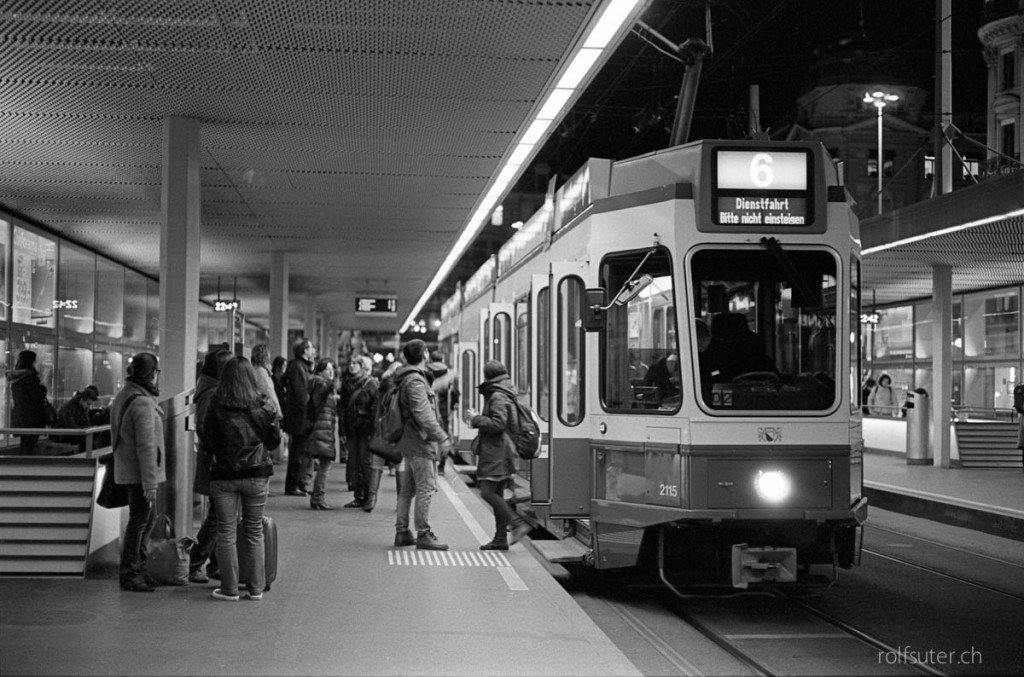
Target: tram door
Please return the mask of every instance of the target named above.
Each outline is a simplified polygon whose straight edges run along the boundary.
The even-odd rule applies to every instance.
[[[551,395],[549,403],[550,516],[555,517],[576,517],[589,515],[592,489],[589,430],[585,424],[587,396],[585,338],[582,323],[588,264],[580,262],[551,263],[550,292],[551,296],[550,339],[550,377]]]
[[[541,448],[538,457],[530,461],[530,486],[533,505],[549,505],[551,500],[550,469],[550,424],[551,343],[550,274],[532,274],[529,308],[531,315],[529,319],[530,335],[529,342],[533,357],[533,363],[530,375],[532,398],[531,405],[541,420]]]
[[[451,417],[456,421],[455,425],[458,432],[458,451],[465,455],[470,455],[472,442],[476,435],[476,429],[464,424],[464,417],[467,410],[475,406],[476,400],[475,394],[478,383],[479,359],[479,351],[478,342],[470,340],[461,340],[454,346],[457,374],[459,381],[460,398],[457,411],[451,413]]]

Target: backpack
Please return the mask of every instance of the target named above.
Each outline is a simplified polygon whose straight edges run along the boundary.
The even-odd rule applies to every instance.
[[[1019,384],[1014,387],[1013,394],[1013,408],[1019,413],[1024,414],[1024,384]]]
[[[540,423],[535,413],[528,405],[521,403],[517,398],[513,400],[516,408],[517,418],[517,424],[514,430],[509,430],[509,436],[517,454],[521,459],[530,460],[537,458],[540,451]]]
[[[398,385],[389,389],[381,395],[375,426],[375,436],[379,436],[388,442],[394,443],[401,439],[404,429],[404,425],[399,394],[402,386]]]

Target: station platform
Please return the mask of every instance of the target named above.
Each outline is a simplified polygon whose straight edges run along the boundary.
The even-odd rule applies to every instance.
[[[0,578],[0,675],[640,675],[637,669],[534,558],[524,541],[501,553],[482,553],[478,548],[492,536],[493,520],[490,510],[450,467],[431,504],[431,524],[437,536],[451,547],[445,554],[394,547],[395,479],[384,476],[377,508],[371,513],[340,507],[352,497],[345,489],[343,465],[333,466],[327,498],[336,511],[310,511],[308,498],[283,495],[284,466],[277,467],[266,512],[277,521],[280,541],[278,577],[261,601],[223,602],[209,597],[216,584],[160,587],[153,593],[122,592],[115,579],[49,578]]]
[[[1018,541],[1024,541],[1024,472],[1018,469],[940,468],[929,465],[908,465],[904,455],[866,451],[864,455],[864,489],[869,501],[869,511],[873,507],[910,515]]]

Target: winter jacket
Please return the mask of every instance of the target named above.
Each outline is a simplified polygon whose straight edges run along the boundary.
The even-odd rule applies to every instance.
[[[376,418],[379,399],[379,382],[375,377],[367,376],[359,380],[352,382],[349,389],[350,393],[348,400],[344,407],[344,432],[346,436],[357,437],[368,437],[372,435]]]
[[[218,384],[217,380],[205,374],[201,374],[197,382],[193,397],[197,446],[196,465],[194,475],[193,492],[209,496],[209,490],[211,457],[202,441],[202,434],[204,421],[210,402]]]
[[[269,452],[280,443],[280,429],[275,419],[275,413],[269,400],[261,396],[259,405],[251,409],[225,405],[214,396],[204,418],[201,440],[204,447],[212,456],[210,475],[211,481],[273,476],[273,467]],[[257,453],[258,446],[263,448]]]
[[[282,418],[283,414],[279,400],[276,392],[273,378],[269,370],[263,366],[254,367],[257,374],[257,385],[261,393],[265,395],[271,403],[279,420]]]
[[[312,421],[308,415],[309,383],[312,377],[312,366],[302,358],[289,360],[284,379],[286,394],[286,402],[284,410],[282,427],[284,431],[294,435],[305,436],[309,434],[312,428]]]
[[[507,433],[518,425],[516,408],[514,403],[517,395],[507,373],[482,382],[478,389],[486,399],[483,411],[471,419],[470,425],[478,430],[478,440],[476,444],[477,462],[477,476],[482,479],[497,480],[505,479],[513,475],[516,471],[514,450]]]
[[[309,416],[313,421],[313,426],[306,449],[307,453],[313,457],[337,460],[337,448],[335,440],[335,428],[337,420],[337,396],[334,391],[334,384],[321,376],[314,375],[310,383],[309,410]]]
[[[120,484],[140,484],[144,491],[154,490],[166,480],[163,425],[163,414],[157,403],[156,396],[142,385],[129,380],[115,398],[111,408],[111,436],[115,462],[115,483]],[[126,402],[133,395],[137,396],[126,407]]]
[[[457,405],[459,401],[459,392],[456,375],[442,362],[432,362],[427,366],[434,378],[431,386],[437,397],[438,404],[442,425],[446,431],[450,431],[450,413]]]
[[[34,428],[46,428],[45,403],[47,392],[47,388],[41,384],[39,374],[34,367],[9,371],[6,375],[11,388],[13,407],[11,414],[11,427]]]
[[[899,416],[901,412],[896,408],[898,404],[894,388],[890,385],[888,386],[876,385],[872,390],[869,400],[869,409],[872,414],[878,416],[888,416],[892,417]]]
[[[91,426],[88,410],[83,408],[74,397],[63,404],[57,412],[57,421],[54,427],[61,428],[86,428]],[[49,435],[51,441],[64,444],[77,444],[85,441],[85,436],[71,435]]]
[[[405,458],[419,456],[437,460],[439,456],[439,443],[448,443],[448,435],[442,427],[436,401],[436,395],[430,387],[423,366],[405,365],[396,371],[395,378],[400,390],[398,395],[402,410],[404,427],[402,436],[395,445]]]

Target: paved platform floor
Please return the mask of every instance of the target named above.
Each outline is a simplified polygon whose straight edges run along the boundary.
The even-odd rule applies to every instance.
[[[280,575],[262,601],[221,602],[208,596],[214,584],[159,588],[155,593],[121,592],[115,579],[0,579],[0,675],[492,675],[638,675],[638,671],[521,544],[492,558],[482,559],[478,546],[489,539],[494,525],[490,511],[450,469],[434,499],[431,512],[434,531],[453,548],[443,557],[410,548],[393,548],[395,495],[394,478],[384,477],[379,507],[372,513],[339,507],[352,496],[343,490],[344,467],[338,465],[329,482],[328,501],[340,508],[330,512],[310,511],[308,499],[283,495],[283,466],[274,479],[267,512],[279,522]]]
[[[990,469],[940,468],[929,465],[908,465],[902,455],[868,452],[864,456],[864,484],[870,505],[1004,537],[1024,541],[1024,473],[1017,469]]]

